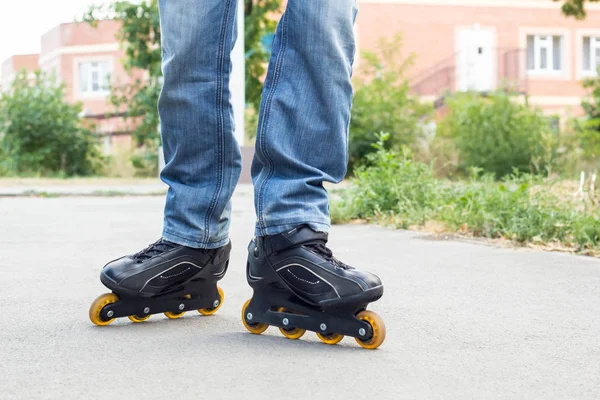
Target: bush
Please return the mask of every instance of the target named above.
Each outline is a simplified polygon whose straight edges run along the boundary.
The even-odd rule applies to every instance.
[[[342,194],[342,199],[333,206],[332,218],[336,223],[358,218],[389,223],[404,228],[424,225],[431,221],[441,224],[447,231],[459,231],[489,238],[505,238],[521,242],[559,243],[580,251],[600,250],[600,209],[591,202],[577,201],[572,197],[553,194],[551,183],[529,174],[522,174],[515,170],[498,183],[492,174],[481,174],[481,170],[475,168],[467,181],[453,183],[435,178],[432,166],[414,161],[410,158],[410,153],[386,150],[383,145],[387,136],[383,134],[376,146],[377,153],[369,155],[371,165],[357,168],[353,186]]]
[[[583,157],[586,162],[596,167],[600,166],[600,78],[591,78],[584,81],[583,87],[590,90],[590,99],[582,102],[582,106],[587,115],[586,118],[576,123],[576,132],[579,139]]]
[[[0,97],[0,145],[3,149],[0,161],[4,165],[0,168],[12,174],[61,175],[69,176],[94,174],[101,169],[101,158],[97,144],[97,138],[78,116],[82,109],[80,105],[67,104],[64,100],[66,88],[62,85],[57,85],[53,77],[37,72],[32,82],[28,79],[26,71],[22,71],[15,78],[9,90]]]
[[[552,128],[546,116],[539,110],[515,102],[509,94],[497,91],[488,97],[470,93],[457,95],[447,100],[449,113],[439,126],[439,136],[449,138],[454,141],[460,155],[458,169],[466,173],[470,167],[477,167],[488,173],[493,173],[497,177],[502,177],[514,171],[533,173],[549,173],[556,163],[558,144],[557,134]]]
[[[377,132],[389,132],[390,136],[385,145],[391,148],[399,148],[403,145],[414,145],[421,132],[421,125],[431,114],[431,107],[421,104],[417,97],[410,95],[409,83],[405,75],[412,62],[410,57],[401,62],[397,62],[402,58],[400,53],[402,45],[401,38],[397,37],[391,40],[382,40],[376,53],[365,52],[363,55],[364,63],[361,67],[361,75],[355,79],[354,85],[355,91],[350,128],[349,155],[349,167],[351,171],[357,166],[367,161],[367,155],[374,151],[372,144],[377,143]]]
[[[135,150],[131,157],[131,162],[135,170],[134,176],[139,177],[154,177],[158,176],[158,150],[150,146],[146,146]]]

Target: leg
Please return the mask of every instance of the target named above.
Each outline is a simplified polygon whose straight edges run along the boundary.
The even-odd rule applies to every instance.
[[[241,166],[241,157],[237,143],[233,135],[233,111],[230,102],[229,82],[231,67],[230,55],[235,39],[237,0],[159,0],[161,21],[164,83],[158,106],[166,165],[160,177],[169,187],[164,215],[164,238],[177,244],[198,248],[218,248],[228,243],[230,199],[239,177]]]
[[[163,238],[139,252],[110,262],[101,270],[100,281],[113,292],[99,296],[92,304],[89,315],[95,325],[107,325],[116,318],[128,316],[134,322],[144,322],[150,315],[164,312],[169,319],[179,318],[188,310],[197,310],[203,314],[213,314],[223,303],[223,292],[216,284],[227,272],[231,247],[228,237],[230,199],[240,174],[241,156],[233,135],[233,115],[230,102],[229,81],[231,66],[230,53],[235,40],[236,0],[159,0],[161,19],[164,85],[158,104],[166,163],[161,177],[169,186],[165,211]]]
[[[289,0],[288,6],[279,24],[273,46],[273,52],[263,93],[255,157],[252,168],[257,218],[256,236],[277,234],[302,224],[309,224],[314,230],[328,231],[330,225],[328,196],[322,182],[339,182],[345,177],[347,165],[347,144],[352,95],[351,78],[355,48],[353,25],[357,13],[356,0]]]
[[[247,329],[254,334],[260,334],[270,325],[278,326],[283,335],[291,339],[298,339],[308,330],[314,331],[323,342],[330,344],[338,343],[346,335],[353,336],[362,347],[375,350],[385,341],[385,325],[379,316],[366,308],[369,303],[376,301],[383,295],[383,285],[376,275],[356,269],[336,259],[327,245],[330,222],[328,197],[323,185],[323,181],[338,182],[345,177],[347,162],[347,143],[352,92],[350,79],[354,54],[353,24],[356,14],[356,0],[289,0],[288,7],[279,25],[274,43],[274,50],[263,96],[257,141],[257,154],[253,163],[253,176],[257,217],[256,238],[250,243],[247,267],[247,281],[253,289],[253,297],[243,306],[242,319]]]

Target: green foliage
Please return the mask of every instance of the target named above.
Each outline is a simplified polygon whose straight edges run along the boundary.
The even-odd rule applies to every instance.
[[[355,168],[355,187],[352,191],[351,208],[357,212],[356,217],[365,218],[384,214],[390,212],[400,212],[408,218],[404,221],[408,224],[423,223],[438,203],[436,187],[437,183],[431,168],[425,164],[411,162],[411,153],[407,147],[403,147],[402,152],[394,150],[387,150],[385,145],[392,135],[386,134],[375,134],[377,142],[373,145],[374,151],[367,155],[367,164]]]
[[[132,165],[135,169],[135,173],[134,176],[139,177],[154,177],[158,175],[158,155],[156,151],[149,151],[143,148],[138,148],[134,153],[131,158]]]
[[[581,144],[581,148],[586,159],[597,163],[600,159],[600,78],[591,78],[584,81],[583,86],[590,91],[590,100],[583,100],[582,106],[588,117],[578,124],[578,131]]]
[[[122,26],[117,35],[117,39],[123,46],[126,56],[122,61],[125,68],[132,78],[132,82],[128,84],[114,82],[111,88],[111,95],[110,100],[117,112],[124,112],[127,117],[141,117],[133,133],[136,143],[140,146],[157,147],[160,140],[157,129],[159,121],[156,105],[160,91],[161,62],[160,33],[160,24],[158,10],[158,0],[145,0],[140,2],[136,1],[119,0],[107,5],[93,5],[83,17],[83,21],[97,27],[98,20],[110,17],[122,21]],[[145,80],[133,79],[134,70],[146,71],[148,76]]]
[[[491,174],[481,174],[481,170],[473,169],[469,181],[456,183],[435,179],[432,166],[412,161],[409,153],[385,149],[384,145],[387,135],[382,135],[376,146],[377,152],[369,155],[370,165],[359,167],[356,171],[354,183],[343,195],[342,200],[334,204],[332,218],[336,223],[358,218],[389,223],[404,228],[423,225],[432,221],[442,224],[449,231],[457,231],[490,238],[505,238],[520,242],[557,243],[581,251],[600,250],[600,209],[591,202],[577,201],[571,198],[562,198],[552,193],[550,183],[532,175],[524,175],[515,171],[498,183]]]
[[[122,26],[117,37],[125,49],[126,56],[123,62],[126,70],[132,73],[136,70],[147,71],[148,79],[136,79],[129,85],[112,85],[111,102],[117,109],[126,113],[128,117],[141,117],[141,122],[136,128],[134,135],[137,144],[152,149],[159,144],[160,139],[157,129],[159,122],[156,106],[160,92],[161,62],[161,39],[158,6],[158,0],[118,0],[103,6],[92,6],[82,20],[95,26],[100,19],[110,18],[122,21]],[[275,30],[276,23],[270,16],[281,8],[281,0],[246,0],[245,13],[246,17],[245,48],[247,56],[246,71],[246,87],[247,101],[258,110],[262,88],[262,78],[265,72],[265,65],[270,55],[261,42],[263,36]]]
[[[470,93],[457,95],[447,100],[449,113],[439,126],[439,135],[453,140],[460,154],[459,169],[465,172],[471,167],[480,167],[484,172],[493,173],[498,177],[502,177],[514,171],[540,173],[549,172],[557,156],[558,142],[557,134],[553,131],[547,118],[541,111],[516,102],[508,93],[498,92],[488,97]]]
[[[245,138],[246,144],[254,143],[256,138],[256,134],[258,129],[258,125],[259,115],[256,109],[252,107],[246,107],[245,112],[245,122],[244,126],[245,130]]]
[[[398,148],[403,145],[414,145],[421,132],[421,124],[428,118],[432,111],[431,107],[421,104],[417,97],[411,95],[409,84],[406,74],[413,61],[412,57],[403,58],[401,53],[402,43],[401,37],[397,36],[391,39],[384,39],[380,41],[377,52],[363,52],[364,62],[361,66],[361,75],[355,79],[355,94],[353,102],[353,110],[351,118],[349,151],[350,169],[366,161],[368,154],[374,151],[372,144],[377,141],[376,132],[390,132],[390,137],[386,143],[387,147]]]
[[[563,3],[562,10],[564,14],[568,16],[572,16],[578,19],[584,19],[586,16],[586,12],[585,7],[586,3],[591,3],[600,1],[600,0],[552,0],[556,2],[558,1]]]
[[[0,96],[0,170],[7,174],[62,175],[66,176],[95,174],[101,166],[101,158],[98,152],[96,136],[83,122],[79,115],[82,110],[81,104],[73,105],[65,102],[65,86],[56,84],[54,77],[38,72],[31,81],[26,71],[21,71],[15,78],[9,91]]]
[[[272,18],[273,14],[279,12],[281,9],[282,0],[245,0],[245,41],[246,63],[246,102],[251,105],[257,113],[260,107],[263,84],[262,78],[266,73],[266,67],[271,53],[265,48],[262,41],[265,36],[273,33],[276,28],[276,20]]]

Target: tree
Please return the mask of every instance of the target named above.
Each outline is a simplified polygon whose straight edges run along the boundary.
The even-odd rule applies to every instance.
[[[131,84],[124,86],[113,86],[111,93],[111,103],[129,117],[142,117],[134,133],[137,144],[141,146],[145,145],[156,146],[160,140],[157,130],[159,121],[156,107],[161,85],[161,42],[158,6],[158,0],[118,0],[108,5],[91,7],[82,20],[95,26],[100,19],[112,18],[123,22],[117,38],[127,52],[123,67],[131,74],[136,70],[147,71],[147,79],[135,79]],[[245,34],[246,68],[246,94],[248,103],[258,110],[262,88],[262,79],[270,53],[261,40],[276,29],[276,21],[270,16],[280,9],[282,0],[245,0],[245,10],[246,30]]]
[[[563,3],[562,8],[563,13],[568,16],[572,16],[578,19],[584,19],[586,16],[586,12],[585,7],[586,3],[599,2],[600,0],[552,0],[556,2],[559,1]]]
[[[87,127],[79,116],[83,106],[70,104],[65,101],[65,85],[58,85],[52,76],[38,72],[33,80],[29,80],[27,72],[23,70],[17,74],[9,90],[0,96],[0,146],[3,154],[0,167],[10,173],[21,174],[26,173],[46,175],[58,174],[67,176],[78,175],[89,175],[98,172],[101,167],[101,157],[98,151],[97,136]]]
[[[245,0],[245,40],[246,62],[246,102],[252,106],[257,113],[259,111],[263,84],[262,79],[266,72],[266,68],[267,62],[270,56],[270,49],[264,45],[263,40],[275,31],[276,27],[276,20],[272,18],[273,13],[280,11],[282,0]]]

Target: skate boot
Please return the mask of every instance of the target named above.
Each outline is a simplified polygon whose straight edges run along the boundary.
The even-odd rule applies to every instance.
[[[223,290],[215,283],[223,278],[227,270],[232,243],[217,249],[196,249],[183,246],[161,239],[138,253],[120,258],[109,263],[102,270],[100,276],[101,282],[113,292],[98,297],[92,304],[89,311],[90,320],[95,324],[101,326],[108,325],[117,318],[127,317],[134,322],[143,322],[153,314],[164,313],[169,319],[177,319],[184,315],[186,311],[195,310],[204,315],[214,314],[221,306],[224,298]]]
[[[282,334],[289,339],[298,339],[308,330],[316,332],[320,340],[328,344],[337,344],[345,335],[354,337],[361,347],[374,350],[384,342],[386,332],[384,323],[377,313],[366,310],[368,304],[377,300],[383,295],[383,285],[376,275],[358,270],[337,260],[326,246],[328,234],[315,232],[307,226],[301,226],[282,234],[255,238],[250,244],[247,268],[247,279],[254,292],[252,298],[245,303],[242,310],[242,322],[251,333],[260,334],[271,325],[279,327]]]

